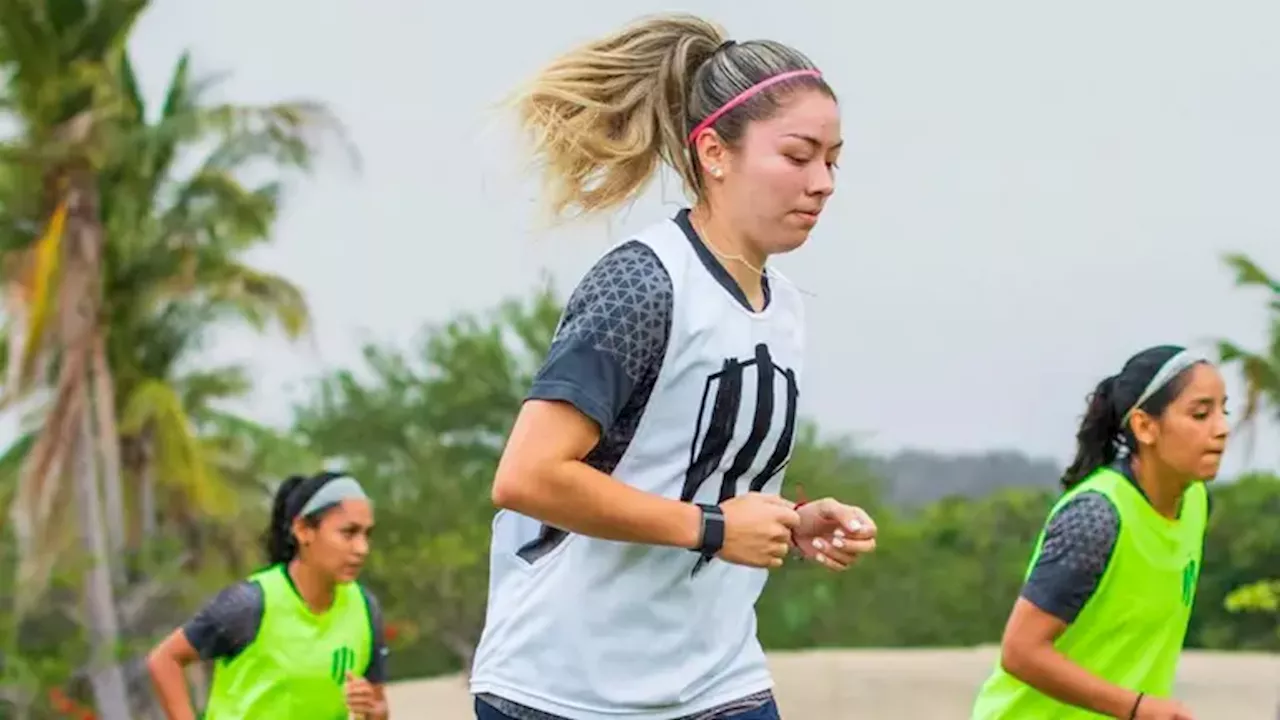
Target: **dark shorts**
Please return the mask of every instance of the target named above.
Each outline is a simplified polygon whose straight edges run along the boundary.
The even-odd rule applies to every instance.
[[[780,720],[779,709],[774,701],[770,701],[766,704],[753,709],[728,715],[717,716],[714,720]],[[476,720],[517,720],[499,711],[478,698],[475,701],[475,708]]]

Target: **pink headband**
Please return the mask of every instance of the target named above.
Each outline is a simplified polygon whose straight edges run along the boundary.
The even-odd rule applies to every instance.
[[[690,133],[687,140],[689,144],[694,143],[699,135],[711,126],[726,113],[745,102],[760,91],[779,82],[798,77],[806,76],[820,78],[822,74],[816,70],[805,69],[785,72],[765,79],[747,89],[730,100],[698,124]]]

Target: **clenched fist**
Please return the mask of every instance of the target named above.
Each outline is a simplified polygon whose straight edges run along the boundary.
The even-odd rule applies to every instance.
[[[792,503],[780,497],[756,492],[750,492],[726,501],[720,505],[725,517],[725,532],[724,543],[717,556],[728,562],[751,567],[770,568],[780,567],[789,550],[792,530],[798,526],[800,519]]]

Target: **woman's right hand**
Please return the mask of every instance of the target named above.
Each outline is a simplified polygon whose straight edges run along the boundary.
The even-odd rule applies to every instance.
[[[725,501],[720,505],[725,517],[725,532],[724,543],[717,556],[728,562],[751,567],[774,568],[781,566],[790,549],[792,530],[799,524],[799,516],[792,503],[778,496],[752,492]]]
[[[1194,716],[1189,709],[1177,701],[1149,696],[1143,696],[1137,707],[1136,720],[1194,720]]]

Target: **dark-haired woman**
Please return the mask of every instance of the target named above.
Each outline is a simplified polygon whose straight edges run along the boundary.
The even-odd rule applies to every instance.
[[[1170,696],[1196,590],[1209,509],[1207,482],[1216,476],[1228,436],[1224,382],[1216,368],[1204,357],[1178,346],[1156,346],[1133,356],[1119,373],[1102,381],[1093,394],[1077,436],[1079,452],[1062,480],[1066,491],[1055,505],[1037,545],[1021,594],[1005,628],[1000,663],[977,697],[973,720],[1062,719],[1108,717],[1150,720],[1189,720],[1194,715]]]
[[[311,477],[291,477],[277,489],[265,542],[270,566],[221,592],[195,616],[160,643],[149,655],[148,666],[157,695],[170,720],[187,720],[195,718],[182,668],[198,660],[214,661],[213,684],[204,718],[211,720],[259,718],[342,720],[352,716],[374,720],[389,716],[382,686],[386,679],[386,650],[379,607],[373,595],[355,581],[368,553],[374,513],[368,498],[356,479],[341,474],[325,473]]]

